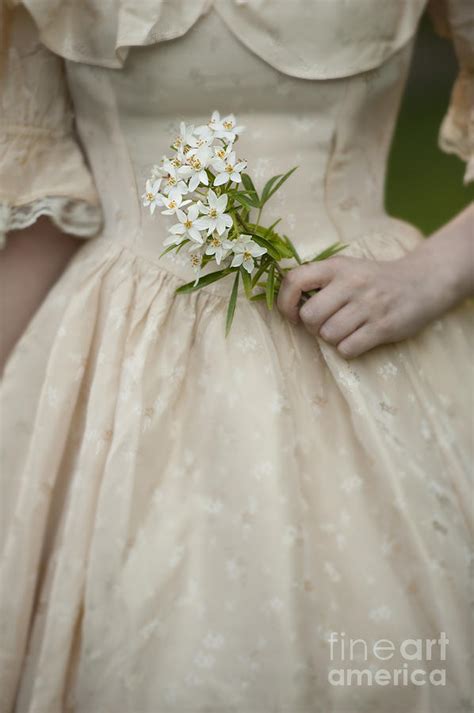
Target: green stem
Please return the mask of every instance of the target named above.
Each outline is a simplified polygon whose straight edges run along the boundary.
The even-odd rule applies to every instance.
[[[281,277],[284,278],[285,276],[285,270],[282,268],[281,268],[277,261],[274,262],[275,268]]]

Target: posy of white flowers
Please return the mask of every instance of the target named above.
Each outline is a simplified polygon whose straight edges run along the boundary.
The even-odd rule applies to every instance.
[[[262,226],[260,222],[264,206],[297,168],[270,178],[259,194],[249,173],[245,172],[247,161],[239,158],[235,150],[235,145],[244,128],[238,124],[233,113],[222,118],[215,110],[207,124],[195,127],[181,122],[179,133],[171,147],[173,156],[163,156],[159,164],[154,165],[142,196],[143,204],[153,214],[157,208],[175,222],[169,227],[169,236],[164,242],[164,252],[186,250],[196,279],[176,289],[180,293],[190,292],[235,273],[226,316],[226,335],[230,329],[235,311],[240,281],[249,300],[264,300],[271,310],[283,276],[291,267],[279,265],[282,260],[293,259],[300,265],[302,261],[288,236],[279,234],[274,230],[279,220],[268,227]],[[336,242],[307,263],[328,258],[346,246]],[[219,269],[201,274],[213,262]],[[256,218],[251,217],[256,210]]]

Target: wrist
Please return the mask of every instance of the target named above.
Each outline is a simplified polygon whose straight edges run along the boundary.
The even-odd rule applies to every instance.
[[[428,238],[412,253],[405,258],[412,257],[417,271],[418,277],[426,286],[430,297],[438,307],[440,311],[448,310],[472,294],[474,270],[472,248],[470,243],[461,244],[457,241],[447,240],[440,234]]]

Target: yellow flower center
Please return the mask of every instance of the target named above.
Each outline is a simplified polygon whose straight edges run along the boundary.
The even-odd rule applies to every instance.
[[[225,171],[229,173],[229,174],[233,172],[234,168],[231,164],[226,164]]]
[[[174,185],[176,184],[176,180],[173,176],[169,175],[167,181],[169,185]]]
[[[201,258],[197,255],[192,255],[191,258],[191,262],[193,267],[198,267],[201,263]]]
[[[172,160],[172,165],[175,167],[180,167],[181,165],[181,163],[179,159],[175,158],[173,159]]]
[[[245,250],[243,254],[244,261],[251,260],[253,257],[251,253],[247,250]]]
[[[229,130],[233,128],[233,123],[230,121],[225,121],[224,120],[223,125],[226,130]]]
[[[184,223],[184,226],[188,229],[190,229],[192,227],[193,223],[191,220],[187,219]]]
[[[212,218],[217,218],[218,214],[216,209],[215,208],[211,208],[209,212],[209,216]]]
[[[191,147],[190,146],[186,144],[183,149],[183,153],[186,154],[188,153]]]
[[[202,167],[202,165],[199,159],[195,157],[193,157],[192,162],[191,160],[192,165],[196,170],[200,170]]]
[[[212,246],[217,248],[218,247],[221,245],[221,240],[217,237],[213,237],[211,240],[211,244]]]
[[[169,203],[169,209],[173,209],[177,207],[177,204],[175,200],[171,200]]]
[[[152,202],[154,198],[154,196],[151,192],[147,192],[146,195],[146,199],[150,202]]]

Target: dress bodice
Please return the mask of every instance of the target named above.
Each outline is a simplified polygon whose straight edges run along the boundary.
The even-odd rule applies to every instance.
[[[417,229],[390,218],[384,213],[384,183],[387,157],[419,18],[428,0],[335,0],[270,0],[149,0],[138,5],[128,0],[86,0],[81,4],[49,0],[8,0],[11,6],[23,5],[13,12],[7,47],[7,79],[0,97],[3,118],[0,136],[0,173],[8,178],[0,184],[0,232],[31,223],[43,211],[65,230],[84,236],[96,234],[100,214],[102,218],[101,238],[125,241],[188,280],[190,267],[176,254],[159,258],[168,223],[159,213],[152,218],[140,203],[146,177],[167,150],[181,122],[205,123],[213,110],[235,114],[246,129],[237,145],[258,188],[271,176],[297,165],[298,169],[265,210],[265,222],[281,218],[281,230],[291,236],[303,256],[309,256],[337,240],[354,243],[374,232],[390,237],[403,231],[419,236]],[[466,178],[472,178],[474,133],[472,115],[474,56],[469,39],[473,16],[467,0],[429,0],[449,11],[438,22],[451,21],[462,67],[440,135],[441,146],[467,160]]]
[[[183,36],[170,41],[132,49],[121,71],[84,64],[68,63],[68,78],[77,112],[78,125],[101,194],[107,236],[135,241],[137,247],[157,259],[170,221],[158,214],[151,216],[141,205],[140,195],[150,171],[173,142],[181,120],[191,124],[206,123],[213,109],[235,114],[246,129],[236,145],[239,156],[246,159],[258,189],[272,176],[298,164],[298,170],[268,205],[263,216],[268,224],[281,217],[281,230],[291,236],[303,255],[310,255],[337,240],[350,240],[388,220],[383,211],[384,173],[389,144],[413,44],[409,42],[374,70],[331,79],[304,79],[281,72],[242,43],[212,6]],[[161,260],[184,277],[189,277],[186,256],[167,255]]]

